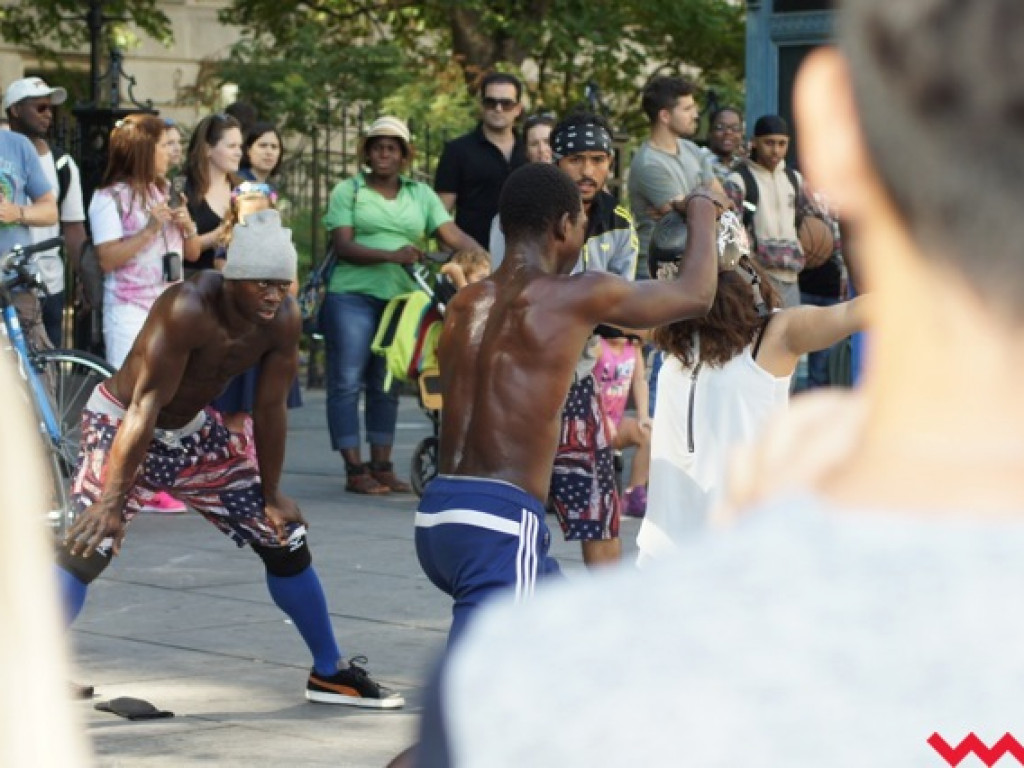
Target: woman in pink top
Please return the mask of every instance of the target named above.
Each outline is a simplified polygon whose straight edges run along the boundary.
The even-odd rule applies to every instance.
[[[171,137],[163,120],[155,116],[136,114],[120,120],[111,133],[108,165],[104,177],[89,206],[91,232],[100,265],[105,273],[104,290],[103,327],[107,361],[116,367],[121,366],[145,320],[151,306],[168,285],[181,280],[183,259],[197,253],[198,243],[194,241],[195,226],[184,205],[172,209],[168,204],[168,185],[164,177],[169,167]]]
[[[129,353],[152,305],[167,286],[182,279],[183,261],[198,259],[199,245],[195,226],[184,204],[172,208],[168,203],[168,184],[165,178],[170,166],[175,135],[164,120],[153,115],[135,114],[120,120],[111,133],[108,165],[100,186],[91,200],[88,213],[93,240],[100,266],[105,273],[103,307],[103,332],[107,361],[119,368]],[[184,512],[185,506],[165,494],[159,494],[155,506],[158,511]]]
[[[649,473],[651,424],[648,407],[648,387],[640,342],[631,337],[600,338],[601,351],[594,370],[595,379],[601,389],[601,400],[609,425],[610,442],[613,449],[637,448],[632,464],[629,481],[623,496],[623,514],[632,517],[643,517],[646,509],[646,487]],[[626,417],[624,414],[631,393],[638,417]]]

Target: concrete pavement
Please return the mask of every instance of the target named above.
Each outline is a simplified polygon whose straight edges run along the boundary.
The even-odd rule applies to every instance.
[[[315,565],[325,588],[335,630],[346,654],[367,656],[373,676],[406,695],[406,708],[391,713],[306,703],[302,695],[310,661],[302,639],[268,597],[260,561],[247,549],[239,549],[197,515],[139,517],[130,529],[121,554],[91,589],[86,607],[72,631],[76,680],[96,685],[96,699],[78,703],[100,767],[194,766],[381,766],[414,741],[428,669],[443,645],[450,617],[450,602],[421,574],[412,544],[415,496],[364,497],[345,493],[341,460],[328,446],[322,390],[305,393],[306,406],[291,413],[283,490],[298,501],[311,525],[310,540]],[[400,474],[406,477],[413,448],[429,431],[429,423],[412,398],[403,398],[394,455]],[[133,722],[92,708],[94,703],[121,696],[140,697],[175,713],[175,718]],[[571,579],[584,574],[578,544],[566,544],[550,517],[554,553]],[[624,548],[632,551],[637,521],[623,521]]]

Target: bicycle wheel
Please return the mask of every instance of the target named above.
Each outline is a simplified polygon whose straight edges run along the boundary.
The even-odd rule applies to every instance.
[[[434,436],[428,436],[419,442],[413,452],[410,477],[412,487],[417,496],[421,497],[426,486],[438,473],[438,438]]]
[[[56,447],[64,463],[64,475],[70,479],[76,466],[81,433],[81,415],[85,405],[96,386],[110,377],[115,371],[106,361],[94,355],[76,350],[60,350],[39,350],[34,356],[33,362],[39,374],[43,378],[51,392],[51,402],[59,425]]]
[[[53,532],[58,542],[62,541],[74,518],[74,511],[71,504],[69,491],[70,477],[66,474],[64,456],[55,446],[51,446],[47,452],[50,476],[51,481],[49,486],[50,492],[46,512],[47,523]]]

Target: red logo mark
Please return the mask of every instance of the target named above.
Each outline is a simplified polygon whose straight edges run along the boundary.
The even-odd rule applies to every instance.
[[[938,733],[934,733],[927,741],[952,768],[956,767],[973,751],[986,766],[991,768],[1007,754],[1012,755],[1020,764],[1024,766],[1024,747],[1008,732],[989,749],[972,731],[957,747],[951,747]]]

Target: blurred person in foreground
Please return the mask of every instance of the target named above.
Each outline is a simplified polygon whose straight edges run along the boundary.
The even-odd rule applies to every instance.
[[[51,544],[44,524],[49,482],[41,451],[42,444],[15,368],[5,355],[0,357],[0,410],[4,415],[4,427],[0,432],[0,503],[4,512],[5,531],[16,544],[0,560],[0,698],[0,766],[32,766],[36,768],[82,768],[92,764],[80,720],[76,716],[70,702],[68,653],[60,624],[56,580],[53,573]]]
[[[743,512],[733,528],[709,533],[664,568],[638,574],[624,573],[553,588],[525,606],[482,612],[457,647],[426,706],[420,765],[557,766],[642,765],[846,767],[870,765],[928,767],[944,762],[939,752],[975,732],[987,745],[1020,727],[1024,656],[1014,639],[1024,634],[1024,617],[1013,608],[1024,588],[1024,404],[1018,394],[1024,371],[1024,219],[1018,213],[1024,190],[1024,97],[1018,63],[1024,50],[1024,6],[1017,0],[848,0],[839,11],[840,48],[810,53],[798,78],[795,102],[803,164],[811,184],[849,215],[865,291],[874,295],[867,312],[872,335],[860,391],[806,394],[760,445],[737,462],[732,499]],[[643,649],[617,665],[624,649]],[[486,678],[489,695],[474,695]]]

